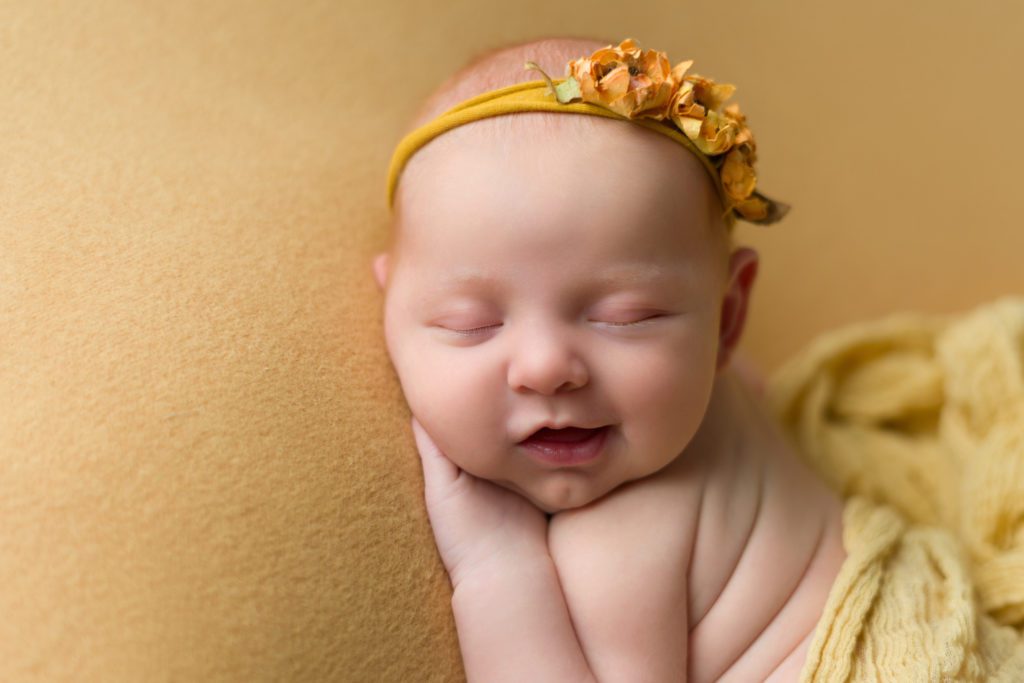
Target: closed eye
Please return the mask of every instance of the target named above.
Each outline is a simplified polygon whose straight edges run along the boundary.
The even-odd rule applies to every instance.
[[[604,325],[623,328],[638,327],[648,324],[658,319],[666,317],[666,314],[654,314],[637,320],[629,321],[605,321],[597,320],[591,321]],[[441,326],[443,329],[461,336],[473,336],[482,334],[502,327],[504,323],[497,323],[495,324],[465,329]]]
[[[469,336],[482,333],[492,329],[498,328],[502,326],[501,322],[496,324],[490,325],[467,329],[447,328],[450,331],[460,335]]]
[[[655,314],[638,320],[622,322],[608,321],[594,321],[607,325],[619,327],[639,326],[658,318],[665,317],[661,314]]]

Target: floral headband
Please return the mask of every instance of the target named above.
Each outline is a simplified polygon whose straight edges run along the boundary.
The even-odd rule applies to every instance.
[[[415,151],[449,129],[487,117],[526,111],[577,113],[631,121],[672,138],[696,154],[713,179],[731,227],[734,218],[765,225],[780,221],[791,208],[756,191],[756,144],[737,103],[722,106],[732,95],[736,87],[687,72],[694,60],[686,60],[671,68],[666,53],[641,49],[633,39],[627,38],[616,47],[608,45],[589,56],[568,61],[565,78],[553,81],[536,63],[526,61],[526,70],[537,70],[545,79],[507,86],[464,101],[402,138],[394,153],[389,167],[387,197],[389,207],[393,205],[395,189],[402,170]]]

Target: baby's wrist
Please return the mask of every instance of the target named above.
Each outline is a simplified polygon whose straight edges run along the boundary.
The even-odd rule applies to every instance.
[[[467,566],[451,576],[453,588],[453,604],[458,595],[490,590],[500,587],[528,584],[538,581],[545,581],[552,577],[557,578],[557,572],[553,561],[545,546],[543,550],[514,554],[508,553],[496,554],[486,559]]]

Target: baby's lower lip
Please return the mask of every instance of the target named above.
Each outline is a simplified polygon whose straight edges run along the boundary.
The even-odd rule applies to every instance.
[[[519,443],[531,457],[545,464],[561,466],[577,465],[595,460],[602,452],[610,425],[595,429],[551,430],[547,433],[543,431]]]

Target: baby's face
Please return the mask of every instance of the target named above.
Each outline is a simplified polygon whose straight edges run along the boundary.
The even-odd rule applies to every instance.
[[[507,145],[484,139],[466,126],[445,134],[460,137],[445,148],[420,149],[422,168],[403,207],[401,232],[393,254],[377,264],[388,276],[385,304],[385,328],[388,349],[410,408],[446,456],[465,471],[520,493],[548,513],[591,502],[623,483],[652,474],[676,458],[693,437],[705,413],[716,372],[722,299],[727,277],[726,253],[708,235],[718,205],[698,161],[686,150],[640,127],[609,121],[585,145],[523,140]],[[608,428],[598,457],[583,464],[564,466],[541,461],[519,442],[544,425]]]

